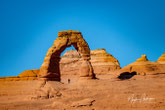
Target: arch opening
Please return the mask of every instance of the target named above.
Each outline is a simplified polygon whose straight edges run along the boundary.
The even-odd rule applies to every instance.
[[[72,44],[71,47],[67,47],[61,54],[60,56],[62,57],[66,52],[72,50],[76,50],[77,51]]]

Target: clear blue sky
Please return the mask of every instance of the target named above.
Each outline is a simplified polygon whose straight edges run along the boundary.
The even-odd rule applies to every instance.
[[[85,39],[88,43],[91,49],[92,50],[102,48],[104,48],[110,53],[118,59],[122,67],[127,65],[133,62],[143,54],[147,54],[149,60],[156,61],[161,54],[165,51],[165,0],[0,0],[0,56],[1,60],[0,65],[0,76],[10,76],[17,75],[25,70],[34,69],[38,69],[42,64],[46,53],[48,49],[52,46],[54,41],[57,37],[58,31],[69,30],[76,30],[81,31]]]

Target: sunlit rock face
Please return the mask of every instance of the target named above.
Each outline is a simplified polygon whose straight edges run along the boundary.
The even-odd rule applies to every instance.
[[[148,59],[146,55],[142,55],[140,59],[139,57],[136,61],[137,62],[142,62],[145,61],[143,62],[148,61]]]
[[[148,60],[146,55],[142,55],[141,58],[138,59],[134,62],[124,67],[120,70],[120,73],[127,72],[131,73],[132,72],[136,72],[137,75],[151,75],[165,73],[165,61],[164,57],[165,59],[165,54],[164,54],[157,60],[159,61],[150,61]]]
[[[160,56],[158,60],[156,61],[160,63],[165,63],[165,53],[163,53],[162,56]]]
[[[107,53],[105,49],[98,49],[91,51],[91,62],[94,69],[94,71],[96,74],[100,74],[113,73],[115,71],[120,69],[120,65],[118,60],[110,54],[108,53]]]
[[[68,47],[70,47],[72,46],[77,50],[81,57],[81,65],[79,65],[79,73],[80,77],[92,79],[95,78],[95,74],[93,73],[93,69],[91,64],[90,61],[90,49],[87,42],[84,39],[81,33],[82,32],[69,30],[67,31],[60,31],[57,38],[54,42],[53,46],[49,48],[49,49],[46,55],[42,65],[40,69],[39,75],[40,79],[49,80],[53,80],[60,81],[61,79],[60,60],[61,60],[60,56],[63,51]]]
[[[91,61],[90,59],[95,74],[107,74],[109,72],[113,72],[120,69],[120,66],[118,60],[111,55],[112,54],[107,53],[105,49],[97,49],[95,50],[94,50],[90,52],[91,54]],[[61,57],[60,66],[61,73],[62,75],[67,74],[80,74],[78,73],[79,69],[79,65],[81,65],[82,61],[81,62],[81,57],[77,51],[75,50],[69,50],[71,51],[66,51],[66,53]]]
[[[26,70],[21,73],[17,76],[1,77],[0,76],[0,81],[20,81],[33,80],[37,80],[38,78],[37,77],[39,73],[39,69],[34,69],[30,70]]]
[[[81,60],[81,57],[77,51],[75,50],[69,50],[71,51],[66,51],[62,57],[61,56],[60,67],[61,75],[69,75],[67,74],[74,75],[78,75],[79,73],[79,67],[81,63],[80,58]]]

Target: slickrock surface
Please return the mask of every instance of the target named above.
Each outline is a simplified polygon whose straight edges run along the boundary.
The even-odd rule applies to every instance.
[[[66,83],[62,83],[54,81],[49,81],[45,84],[41,84],[45,87],[41,90],[38,90],[38,80],[30,81],[10,81],[0,82],[0,110],[164,110],[165,106],[165,83],[164,85],[165,79],[165,75],[163,74],[155,75],[152,77],[137,75],[132,78],[128,80],[120,80],[113,77],[109,74],[110,75],[98,75],[99,80],[86,80],[73,82],[73,80],[77,80],[77,78],[74,78],[75,75],[70,76],[71,82],[70,84]],[[38,95],[40,91],[44,91],[38,97],[34,97],[37,91]],[[63,77],[65,81],[68,78]]]
[[[91,63],[93,67],[95,75],[96,74],[108,74],[106,73],[111,72],[113,73],[115,71],[120,69],[120,65],[117,59],[112,56],[111,54],[107,53],[105,49],[98,49],[91,51]],[[71,51],[66,51],[62,57],[60,63],[61,74],[63,75],[66,74],[75,74],[75,75],[79,73],[79,65],[81,65],[81,57],[77,51],[75,50],[69,50]]]
[[[124,67],[120,70],[120,73],[127,72],[131,73],[132,72],[136,72],[136,74],[141,75],[145,75],[164,74],[165,72],[165,65],[164,58],[164,54],[157,60],[159,61],[153,62],[155,61],[150,61],[148,60],[146,55],[142,55],[142,57],[138,59],[136,59],[138,60]]]

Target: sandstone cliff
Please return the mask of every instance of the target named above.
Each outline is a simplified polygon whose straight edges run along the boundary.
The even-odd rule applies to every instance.
[[[143,55],[134,62],[120,69],[120,65],[117,59],[112,56],[111,54],[107,53],[105,49],[98,49],[91,51],[91,63],[93,67],[95,73],[97,74],[116,73],[116,72],[114,71],[118,70],[117,74],[118,73],[119,74],[126,72],[133,73],[131,72],[136,72],[137,75],[147,75],[160,74],[165,73],[165,53],[164,53],[159,57],[157,61],[149,61],[146,55]],[[61,75],[68,75],[70,74],[75,75],[79,74],[79,66],[81,63],[81,57],[77,51],[75,50],[69,50],[71,51],[66,51],[62,57],[61,56],[60,67]],[[31,70],[27,70],[21,73],[17,76],[4,77],[0,77],[0,81],[12,81],[31,80],[35,80],[39,79],[37,77],[40,70],[38,69],[35,69]]]
[[[79,54],[76,50],[69,50],[71,51],[66,51],[62,57],[61,56],[60,65],[60,70],[62,75],[66,74],[70,74],[74,75],[79,74],[79,66],[81,63],[80,59],[81,59],[80,55]]]
[[[38,72],[39,74],[39,69],[33,69],[31,70],[27,70],[21,73],[17,76],[4,77],[0,77],[0,81],[17,81],[30,80],[37,80],[38,79],[37,76]]]
[[[104,74],[113,72],[117,70],[120,70],[120,65],[117,59],[112,56],[111,54],[107,53],[105,49],[97,49],[90,52],[91,54],[91,63],[93,67],[94,71],[94,73],[99,74]],[[69,50],[71,51],[66,51],[62,57],[61,56],[60,65],[60,69],[61,75],[70,75],[68,74],[74,75],[78,75],[79,73],[79,67],[82,63],[80,54],[75,50]],[[38,69],[33,69],[31,70],[27,70],[21,73],[17,76],[5,77],[0,77],[0,81],[12,81],[29,80],[35,80],[39,79],[37,77],[39,73],[40,70]]]
[[[146,55],[142,55],[142,57],[138,59],[134,62],[124,67],[120,70],[120,73],[127,72],[131,73],[132,72],[136,72],[136,74],[141,75],[149,75],[158,74],[165,73],[165,62],[163,62],[164,60],[164,54],[157,60],[159,61],[154,62],[156,61],[150,61],[148,60]]]
[[[91,51],[91,63],[93,67],[95,75],[96,74],[104,74],[110,72],[115,72],[113,71],[118,70],[120,69],[120,65],[117,59],[112,56],[111,54],[107,53],[105,49],[98,49]],[[62,57],[60,63],[61,72],[62,76],[64,74],[78,74],[79,66],[81,64],[81,60],[80,60],[81,58],[78,52],[74,50],[69,50],[71,51],[67,51]]]
[[[156,61],[160,62],[164,62],[165,64],[165,53],[163,53],[163,55],[159,57],[160,58]]]
[[[120,69],[120,65],[118,60],[111,55],[112,54],[107,53],[105,49],[98,49],[91,51],[91,62],[94,69],[94,72],[97,74],[104,74],[109,72],[113,72]]]

